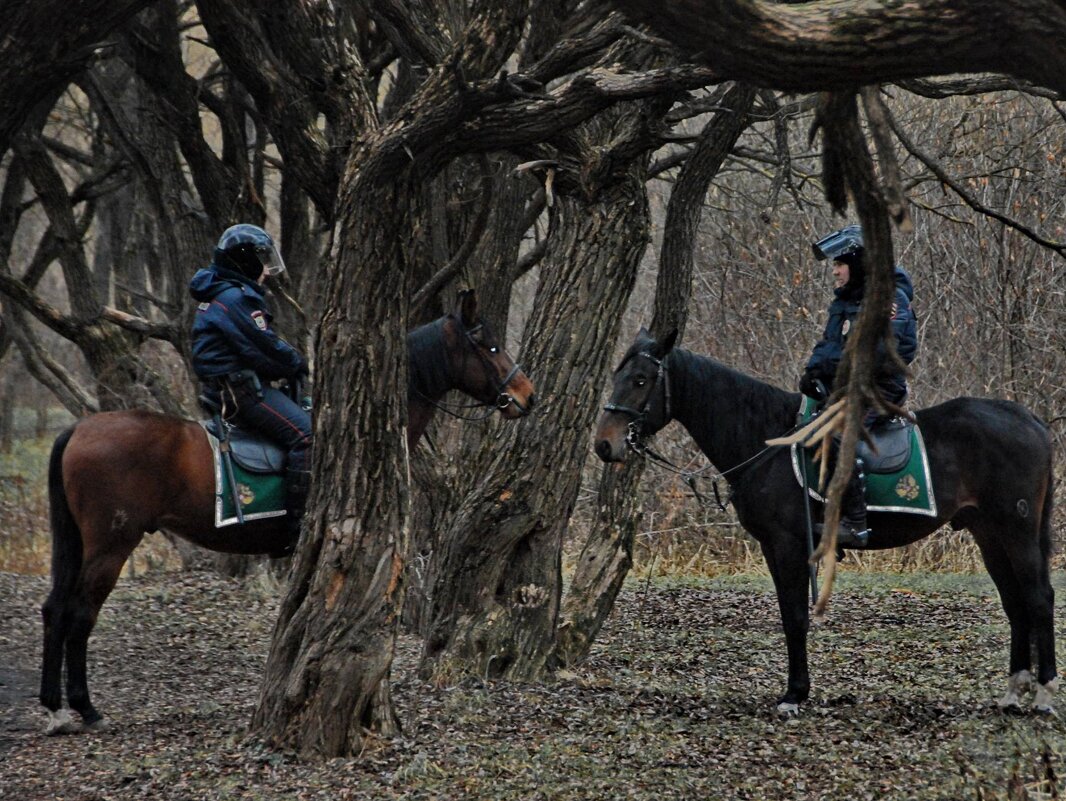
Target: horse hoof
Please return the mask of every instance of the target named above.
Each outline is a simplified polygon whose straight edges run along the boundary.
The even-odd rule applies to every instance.
[[[1004,713],[1024,712],[1023,696],[1031,691],[1034,684],[1031,673],[1027,670],[1021,670],[1009,677],[1007,693],[996,703]]]
[[[73,718],[69,710],[64,708],[58,710],[49,712],[49,722],[45,732],[46,736],[51,736],[76,733],[80,730],[80,726]]]
[[[1058,679],[1056,678],[1044,684],[1037,685],[1032,707],[1034,711],[1040,714],[1051,716],[1058,716],[1053,705],[1055,693],[1058,687]]]
[[[1026,710],[1021,703],[1020,699],[1016,698],[1010,701],[1006,697],[997,701],[997,707],[1001,713],[1011,715],[1019,715],[1024,714]]]
[[[783,719],[792,719],[799,716],[799,705],[794,702],[781,702],[777,704],[776,711],[777,715]]]
[[[105,718],[100,717],[91,722],[84,722],[82,725],[82,730],[86,732],[99,733],[109,731],[109,726]]]

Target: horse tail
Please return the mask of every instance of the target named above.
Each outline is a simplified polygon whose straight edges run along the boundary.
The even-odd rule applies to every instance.
[[[62,705],[62,670],[64,647],[70,627],[73,596],[83,560],[81,533],[69,506],[63,481],[62,458],[74,431],[73,426],[57,436],[51,452],[48,471],[48,483],[52,540],[52,589],[42,609],[44,628],[44,641],[41,676],[40,702],[54,714]]]
[[[1039,539],[1042,555],[1045,561],[1049,560],[1052,552],[1053,546],[1052,516],[1053,512],[1055,483],[1053,466],[1049,466],[1041,519],[1041,526]]]
[[[52,569],[53,591],[70,592],[74,586],[81,569],[83,556],[81,534],[68,503],[63,481],[62,458],[74,431],[73,425],[57,437],[51,452],[48,475],[48,482],[52,539]]]

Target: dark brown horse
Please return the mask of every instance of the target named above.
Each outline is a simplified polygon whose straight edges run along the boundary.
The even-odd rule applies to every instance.
[[[87,643],[101,607],[112,590],[124,564],[146,532],[164,530],[210,550],[233,553],[275,554],[293,547],[284,518],[269,518],[216,529],[214,522],[215,484],[212,451],[202,425],[193,421],[146,411],[98,413],[77,423],[57,437],[49,464],[49,489],[53,538],[52,589],[43,607],[44,641],[40,702],[50,711],[49,735],[78,729],[62,702],[61,675],[65,658],[67,669],[66,693],[70,708],[78,712],[86,729],[98,726],[102,718],[91,703],[87,680]],[[534,402],[533,385],[478,317],[475,295],[470,291],[461,294],[456,311],[408,334],[409,372],[409,442],[412,446],[423,433],[435,407],[448,390],[459,389],[490,410],[497,409],[506,419],[527,415]]]
[[[598,424],[594,450],[606,462],[624,461],[628,448],[641,449],[641,442],[675,419],[684,426],[716,469],[726,476],[740,524],[759,542],[776,587],[788,651],[789,671],[787,691],[777,704],[780,714],[793,715],[810,692],[806,641],[809,624],[805,494],[794,476],[787,448],[766,449],[766,441],[793,429],[801,395],[776,388],[703,357],[674,347],[676,332],[658,342],[643,328],[615,373],[610,401]],[[926,445],[937,510],[935,517],[893,512],[870,512],[870,549],[892,548],[917,541],[948,523],[955,529],[967,528],[972,533],[1001,598],[1011,629],[1008,691],[999,704],[1006,708],[1020,707],[1023,693],[1035,688],[1034,709],[1050,713],[1057,681],[1053,623],[1054,594],[1049,577],[1053,491],[1051,438],[1047,426],[1020,404],[999,400],[960,398],[915,412]],[[1034,647],[1038,669],[1035,686],[1030,673]]]

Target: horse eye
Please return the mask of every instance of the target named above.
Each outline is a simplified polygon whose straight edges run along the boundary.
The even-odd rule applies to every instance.
[[[495,354],[499,352],[499,348],[497,346],[493,346],[489,347],[489,349],[490,354]]]
[[[635,385],[639,388],[641,388],[646,385],[647,381],[643,378],[639,378],[635,380]]]

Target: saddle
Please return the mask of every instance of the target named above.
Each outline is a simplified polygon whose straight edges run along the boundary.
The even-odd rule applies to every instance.
[[[238,465],[251,473],[266,474],[283,472],[287,454],[277,444],[256,434],[224,422],[225,434],[229,441],[233,460]],[[223,436],[218,423],[219,417],[208,419],[203,424],[208,433],[221,441]]]
[[[203,409],[212,415],[201,424],[209,434],[221,442],[228,439],[232,458],[237,465],[252,473],[267,474],[283,472],[287,454],[277,444],[255,432],[249,431],[222,420],[220,407],[204,394],[198,399]]]
[[[910,420],[893,417],[877,419],[869,429],[874,444],[872,448],[863,441],[857,445],[857,455],[863,459],[866,476],[866,498],[868,511],[910,513],[936,517],[937,509],[923,436],[919,427]],[[798,443],[791,446],[791,460],[797,484],[806,486],[810,497],[817,502],[825,501],[819,490],[820,465],[813,462],[811,450],[802,448]],[[815,410],[815,400],[804,397],[797,414],[797,419],[800,424],[810,420]]]
[[[873,448],[863,440],[858,443],[855,456],[862,459],[866,473],[886,474],[899,472],[910,460],[913,440],[911,433],[914,423],[902,417],[878,418],[869,429],[874,446]]]

